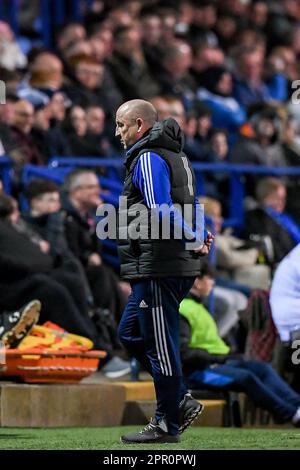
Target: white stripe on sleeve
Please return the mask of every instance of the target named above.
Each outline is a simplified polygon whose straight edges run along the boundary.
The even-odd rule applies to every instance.
[[[150,154],[149,152],[144,154],[140,156],[141,168],[144,181],[144,192],[147,205],[151,208],[155,207],[155,203],[153,190],[152,177],[151,166],[149,161],[150,159]]]

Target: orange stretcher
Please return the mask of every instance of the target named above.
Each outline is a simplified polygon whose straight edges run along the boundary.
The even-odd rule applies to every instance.
[[[92,350],[93,344],[89,339],[68,333],[56,325],[49,322],[42,326],[36,325],[31,332],[20,344],[17,349],[5,349],[5,363],[0,368],[0,378],[16,378],[25,382],[32,383],[76,383],[95,372],[98,368],[100,360],[106,356],[106,352],[102,351]]]

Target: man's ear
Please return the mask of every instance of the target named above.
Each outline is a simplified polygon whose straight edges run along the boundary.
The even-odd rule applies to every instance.
[[[196,277],[195,281],[194,282],[194,287],[197,289],[199,289],[199,285],[201,285],[201,283],[202,279],[200,277]]]
[[[138,133],[142,131],[141,130],[143,125],[143,120],[141,118],[137,118],[136,123],[137,121],[138,131],[137,129]]]

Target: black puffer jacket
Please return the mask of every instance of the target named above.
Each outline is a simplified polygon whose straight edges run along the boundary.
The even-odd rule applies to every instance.
[[[94,253],[98,253],[101,257],[101,246],[96,234],[96,226],[93,217],[86,218],[82,217],[75,207],[72,204],[66,196],[63,199],[63,210],[65,214],[65,234],[68,246],[71,251],[81,262],[84,267],[87,267],[89,256]]]
[[[190,277],[198,275],[200,270],[200,259],[193,251],[186,248],[182,240],[175,239],[163,240],[160,233],[160,239],[151,239],[149,228],[150,215],[150,209],[147,209],[142,193],[133,183],[134,168],[141,154],[151,151],[162,157],[169,166],[171,182],[171,197],[174,204],[178,204],[182,209],[184,205],[189,205],[194,209],[195,199],[195,180],[193,171],[189,161],[182,150],[184,142],[183,135],[175,119],[169,119],[156,123],[151,130],[138,141],[127,153],[127,158],[125,165],[127,171],[122,196],[127,198],[127,208],[121,206],[119,210],[119,253],[121,264],[121,277],[131,280],[143,278],[172,277]],[[145,208],[140,215],[140,237],[136,240],[127,233],[127,229],[135,225],[134,216],[127,217],[129,209],[133,210],[137,204],[143,204]],[[143,228],[147,231],[148,238],[143,235]],[[148,223],[148,232],[145,228]]]
[[[0,283],[10,283],[24,278],[29,275],[37,273],[46,273],[50,272],[53,266],[52,258],[48,255],[41,252],[38,246],[29,240],[27,236],[19,232],[11,225],[5,221],[0,221]]]

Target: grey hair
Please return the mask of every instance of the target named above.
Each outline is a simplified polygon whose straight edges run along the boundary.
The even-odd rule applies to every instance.
[[[81,169],[76,169],[70,172],[66,177],[64,181],[63,188],[67,193],[71,192],[82,184],[82,176],[88,174],[94,174],[96,173],[92,170],[87,168],[79,168]]]

